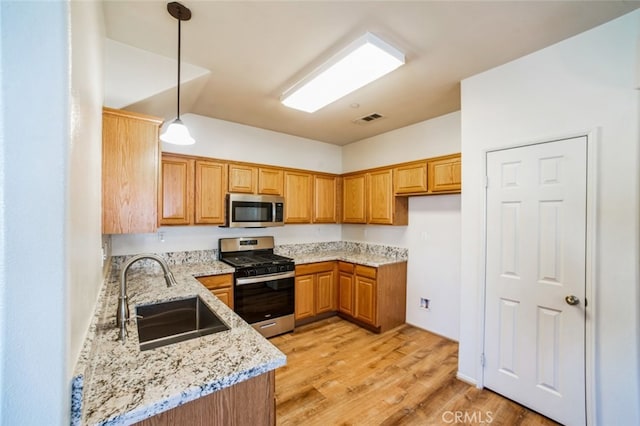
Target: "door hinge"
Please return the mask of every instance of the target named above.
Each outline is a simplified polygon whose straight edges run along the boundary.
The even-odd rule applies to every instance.
[[[485,356],[483,352],[480,356],[480,363],[483,368],[485,365]]]

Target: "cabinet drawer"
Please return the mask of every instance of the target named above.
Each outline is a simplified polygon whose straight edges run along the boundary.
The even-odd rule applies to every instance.
[[[354,269],[354,264],[343,262],[338,262],[338,266],[339,270],[345,272],[349,273],[353,273]]]
[[[333,270],[335,266],[335,262],[331,261],[326,262],[322,262],[307,264],[300,265],[296,265],[295,270],[296,275],[304,275],[317,273],[322,272],[328,272]]]
[[[210,276],[198,277],[197,280],[203,284],[207,288],[211,290],[216,289],[232,286],[233,282],[233,274],[223,274],[221,275],[214,275]]]
[[[377,268],[360,265],[356,265],[355,267],[355,271],[356,275],[357,275],[374,279],[376,278]]]

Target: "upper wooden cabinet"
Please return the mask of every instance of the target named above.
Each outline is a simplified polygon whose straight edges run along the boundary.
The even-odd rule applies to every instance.
[[[343,177],[342,185],[343,183],[342,205],[343,209],[342,218],[342,222],[347,223],[366,223],[367,219],[366,215],[367,211],[366,186],[367,174],[356,174]]]
[[[159,139],[159,129],[162,123],[161,119],[131,112],[104,108],[103,113],[102,166],[102,231],[105,234],[148,233],[157,231],[157,187],[160,152]]]
[[[337,213],[338,201],[338,186],[339,178],[335,176],[314,175],[313,180],[314,184],[313,193],[314,198],[313,209],[313,223],[338,223]]]
[[[393,169],[384,169],[369,173],[368,178],[368,192],[367,203],[368,209],[367,222],[374,224],[403,225],[407,225],[408,221],[408,199],[405,197],[398,197],[394,196],[393,185]]]
[[[284,171],[285,223],[311,223],[312,219],[313,195],[313,175],[309,173],[290,171]]]
[[[427,192],[427,162],[423,160],[423,161],[407,164],[406,164],[393,168],[394,192],[397,195],[421,194]]]
[[[162,169],[160,181],[160,200],[158,207],[160,218],[160,225],[220,224],[224,223],[225,215],[224,202],[227,179],[227,171],[225,163],[207,160],[186,156],[164,153],[162,157]]]
[[[160,189],[160,194],[158,206],[159,221],[160,225],[189,225],[194,223],[194,209],[193,205],[194,201],[194,168],[195,160],[191,158],[167,154],[163,154],[161,164]]]
[[[231,163],[228,168],[228,191],[234,193],[241,193],[271,195],[276,195],[281,196],[283,193],[283,169],[266,167],[261,167],[243,164]]]
[[[282,196],[283,194],[284,171],[282,169],[262,167],[258,167],[258,194],[269,195],[275,195]]]
[[[195,160],[195,224],[223,224],[225,221],[225,207],[224,203],[225,195],[227,169],[226,164],[218,162],[202,160]]]
[[[428,184],[429,192],[450,192],[457,193],[461,191],[461,154],[455,154],[427,161],[428,169]]]

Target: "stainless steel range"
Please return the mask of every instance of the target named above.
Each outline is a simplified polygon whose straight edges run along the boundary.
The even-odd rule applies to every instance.
[[[219,240],[219,259],[235,268],[234,309],[236,313],[267,338],[293,330],[295,323],[294,317],[295,297],[295,265],[293,259],[273,254],[274,240],[270,235],[266,237],[252,237],[224,238]]]

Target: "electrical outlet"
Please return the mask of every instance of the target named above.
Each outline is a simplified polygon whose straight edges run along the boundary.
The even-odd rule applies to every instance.
[[[420,308],[427,310],[427,311],[430,310],[430,299],[426,298],[420,298]]]

